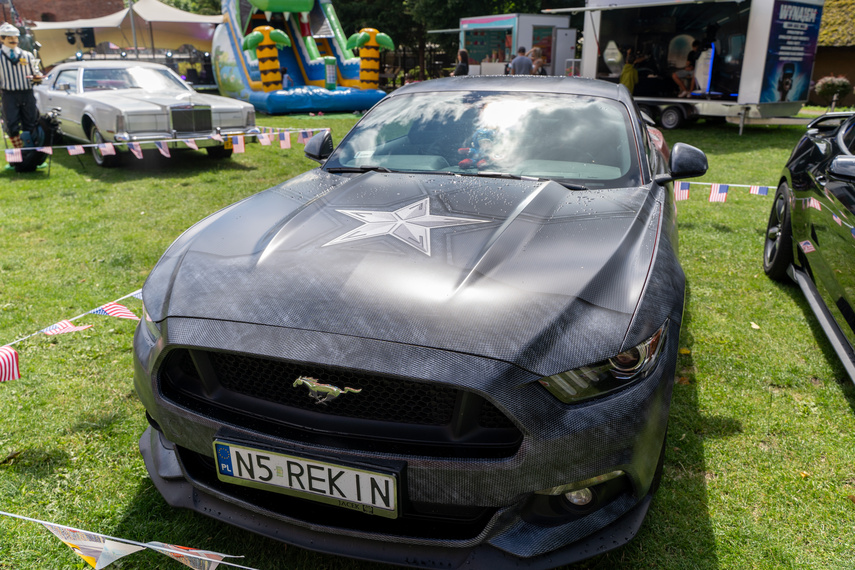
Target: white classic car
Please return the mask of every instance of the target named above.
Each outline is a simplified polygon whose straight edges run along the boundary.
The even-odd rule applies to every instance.
[[[257,134],[254,106],[239,100],[196,92],[168,67],[150,62],[93,60],[61,64],[53,68],[42,83],[34,89],[40,113],[58,109],[63,134],[73,140],[88,143],[118,143],[116,149],[122,151],[129,149],[125,143],[137,142],[144,148],[154,146],[155,141],[170,141],[170,147],[180,148],[188,146],[174,141],[193,139],[199,148],[204,148],[213,158],[228,158],[233,152],[227,139],[229,135]],[[120,156],[102,153],[97,145],[91,148],[96,163],[102,166],[115,166]]]

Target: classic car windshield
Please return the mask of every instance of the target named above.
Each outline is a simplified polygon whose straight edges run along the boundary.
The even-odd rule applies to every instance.
[[[617,102],[596,97],[546,93],[432,92],[393,97],[381,102],[354,127],[325,164],[324,169],[332,172],[375,168],[394,171],[443,172],[465,175],[501,175],[516,177],[548,178],[592,188],[636,186],[641,183],[636,145],[632,134],[628,112]]]
[[[191,89],[178,78],[164,69],[158,69],[142,67],[131,67],[127,68],[103,68],[83,69],[83,92],[116,89],[128,89],[137,88],[144,89],[148,92],[178,91],[186,91]]]

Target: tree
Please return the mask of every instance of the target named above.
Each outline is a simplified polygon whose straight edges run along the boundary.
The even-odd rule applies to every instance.
[[[159,0],[164,3],[185,11],[197,14],[206,15],[216,15],[221,13],[221,0]]]

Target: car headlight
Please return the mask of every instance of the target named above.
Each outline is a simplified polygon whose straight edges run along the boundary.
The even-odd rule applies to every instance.
[[[645,377],[655,367],[665,342],[669,321],[667,321],[648,339],[632,348],[606,360],[587,366],[543,378],[538,382],[563,403],[573,403],[611,393]]]
[[[142,308],[143,317],[142,320],[150,336],[152,341],[156,342],[161,336],[161,332],[158,324],[152,320],[143,303]]]
[[[124,115],[120,114],[119,113],[116,117],[116,128],[115,132],[118,133],[124,132],[126,130],[125,125],[125,119]]]
[[[248,110],[247,117],[246,126],[251,127],[256,125],[256,119],[255,110],[253,109],[249,111]]]

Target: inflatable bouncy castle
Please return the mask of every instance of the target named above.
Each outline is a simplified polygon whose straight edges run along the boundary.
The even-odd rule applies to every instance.
[[[214,34],[211,58],[221,95],[248,101],[259,111],[269,114],[312,112],[347,112],[369,109],[386,94],[378,89],[380,48],[393,49],[392,40],[372,29],[364,29],[350,38],[346,37],[330,0],[222,0],[224,23],[218,26]],[[356,56],[351,48],[358,48],[361,57]]]

